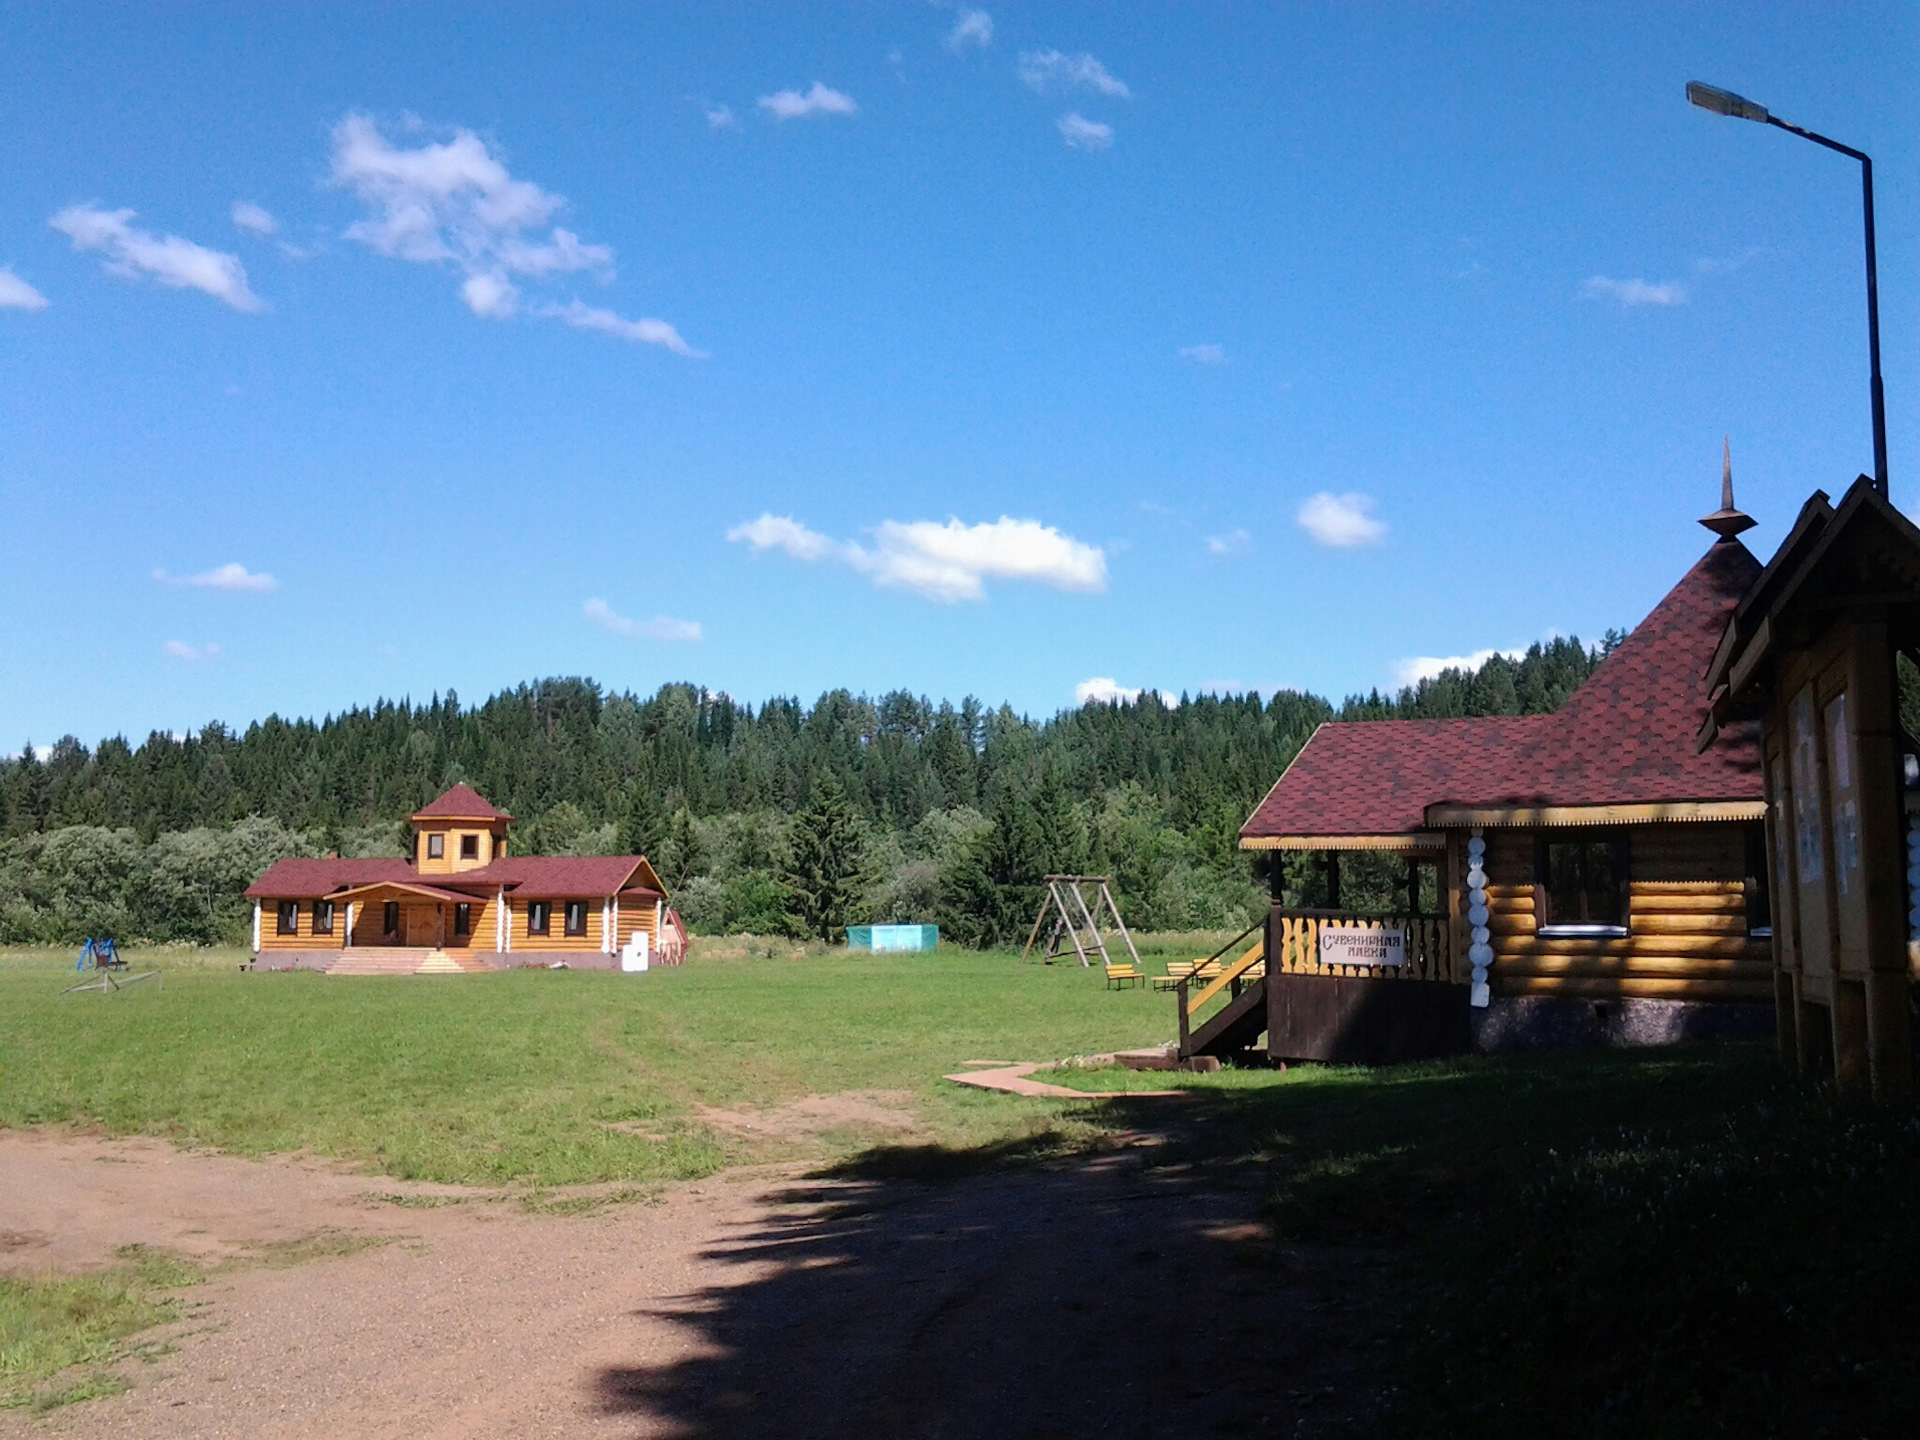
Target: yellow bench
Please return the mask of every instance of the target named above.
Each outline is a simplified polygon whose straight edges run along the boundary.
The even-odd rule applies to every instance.
[[[1133,964],[1127,962],[1115,963],[1110,962],[1105,965],[1105,971],[1108,988],[1122,988],[1137,983],[1143,982],[1148,978]]]

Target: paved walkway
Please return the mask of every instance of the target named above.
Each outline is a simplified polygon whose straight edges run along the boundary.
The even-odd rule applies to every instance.
[[[978,1088],[1028,1096],[1079,1099],[1133,1098],[1182,1095],[1189,1092],[1177,1090],[1102,1092],[1082,1091],[1029,1079],[1033,1073],[1050,1067],[1042,1062],[1018,1062],[944,1076],[951,1082]]]

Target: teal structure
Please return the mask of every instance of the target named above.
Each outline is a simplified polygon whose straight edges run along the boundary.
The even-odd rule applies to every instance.
[[[938,943],[938,927],[934,925],[872,925],[847,927],[849,949],[879,952],[900,951],[927,951],[935,949]]]

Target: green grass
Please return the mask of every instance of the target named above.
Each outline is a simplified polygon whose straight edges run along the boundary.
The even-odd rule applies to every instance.
[[[705,945],[692,964],[639,977],[580,971],[392,981],[236,973],[233,957],[165,958],[166,989],[67,997],[64,957],[0,954],[0,1125],[73,1122],[255,1153],[308,1149],[404,1177],[518,1187],[529,1205],[561,1215],[649,1198],[661,1183],[767,1154],[701,1125],[697,1106],[756,1106],[849,1090],[902,1091],[924,1128],[907,1142],[855,1131],[788,1148],[839,1175],[938,1180],[1051,1161],[1110,1143],[1115,1130],[1160,1132],[1147,1163],[1260,1174],[1276,1242],[1355,1246],[1382,1266],[1398,1402],[1382,1433],[1424,1437],[1894,1436],[1920,1433],[1920,1122],[1912,1111],[1869,1111],[1786,1081],[1764,1046],[1470,1059],[1373,1071],[1310,1066],[1198,1076],[1084,1067],[1043,1077],[1088,1092],[1088,1102],[1030,1099],[960,1089],[937,1078],[973,1059],[1046,1060],[1161,1042],[1173,1030],[1172,998],[1145,990],[1107,991],[1098,971],[1021,964],[1011,954],[856,957],[737,942]],[[66,1395],[103,1382],[97,1362],[172,1303],[158,1284],[121,1274],[0,1286],[0,1346],[11,1404],[60,1367],[83,1377]],[[1128,1088],[1188,1089],[1184,1100],[1126,1099]],[[1159,954],[1206,953],[1206,937],[1180,937]]]
[[[126,1356],[129,1337],[177,1315],[178,1303],[168,1292],[196,1282],[199,1274],[166,1255],[132,1247],[122,1253],[122,1264],[106,1271],[81,1276],[22,1278],[0,1277],[0,1407],[45,1409],[118,1391],[124,1384],[105,1367]],[[48,1387],[57,1376],[66,1383]]]
[[[935,1138],[957,1144],[1054,1122],[1059,1106],[965,1092],[938,1079],[971,1059],[1041,1059],[1165,1040],[1174,1028],[1171,1000],[1142,990],[1108,991],[1098,970],[1020,963],[1014,955],[946,950],[923,956],[850,956],[844,951],[790,958],[783,947],[774,957],[706,958],[639,977],[592,971],[521,971],[472,977],[339,979],[308,973],[239,973],[237,952],[159,956],[166,982],[113,995],[60,993],[74,979],[67,956],[25,950],[0,953],[0,1126],[77,1122],[115,1133],[151,1133],[247,1155],[301,1150],[356,1161],[397,1177],[461,1183],[545,1186],[617,1181],[645,1184],[709,1173],[742,1153],[697,1120],[694,1106],[758,1106],[849,1090],[904,1090]]]

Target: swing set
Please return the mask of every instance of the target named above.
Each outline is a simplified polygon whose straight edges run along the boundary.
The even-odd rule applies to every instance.
[[[159,970],[128,974],[128,962],[120,955],[112,938],[89,938],[84,942],[74,967],[75,971],[88,972],[100,977],[67,987],[62,993],[92,992],[113,993],[150,978],[156,980],[156,989],[163,988],[163,979]]]

